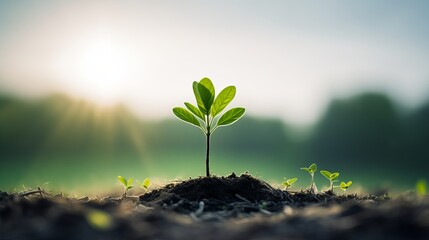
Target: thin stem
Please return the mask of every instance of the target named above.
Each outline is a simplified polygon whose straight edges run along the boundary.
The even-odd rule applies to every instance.
[[[311,176],[311,192],[315,194],[316,192],[317,194],[317,190],[314,182],[314,173],[312,173]]]
[[[207,129],[206,136],[206,147],[207,145],[206,154],[206,176],[209,177],[210,177],[209,163],[209,159],[210,143],[210,133],[211,135],[210,126],[210,116],[208,113],[206,116],[206,125]]]
[[[206,135],[207,150],[206,153],[206,176],[209,177],[210,177],[209,163],[209,159],[210,143],[210,133],[209,131]]]

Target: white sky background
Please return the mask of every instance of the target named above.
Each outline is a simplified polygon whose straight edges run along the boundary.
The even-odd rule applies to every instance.
[[[348,96],[363,91],[379,91],[386,92],[405,105],[412,106],[428,100],[429,82],[429,2],[419,1],[258,1],[41,1],[13,1],[0,1],[0,91],[25,96],[38,96],[59,92],[90,99],[105,104],[122,101],[144,118],[172,117],[171,108],[187,101],[194,101],[191,83],[204,77],[210,77],[219,91],[227,85],[237,85],[237,95],[231,105],[246,107],[250,115],[273,116],[298,124],[310,123],[317,119],[332,98]]]

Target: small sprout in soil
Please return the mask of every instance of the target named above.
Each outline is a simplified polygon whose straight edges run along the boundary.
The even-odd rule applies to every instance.
[[[327,178],[330,182],[330,186],[329,190],[332,192],[333,192],[333,188],[334,188],[333,184],[339,176],[339,173],[337,172],[332,173],[326,170],[321,170],[320,173]]]
[[[180,107],[173,108],[174,115],[185,122],[197,127],[206,135],[206,176],[210,177],[209,163],[210,137],[218,127],[230,125],[239,120],[245,114],[245,108],[241,107],[233,108],[227,111],[221,116],[219,115],[234,98],[236,93],[236,89],[235,86],[229,86],[224,89],[215,98],[215,87],[209,78],[204,78],[199,82],[193,81],[193,91],[197,102],[197,106],[187,102],[184,103],[187,109]]]
[[[343,182],[341,182],[340,186],[341,190],[343,190],[346,194],[347,189],[352,185],[352,181],[348,181],[347,183]]]
[[[295,178],[287,179],[285,177],[285,181],[282,182],[282,185],[285,186],[285,191],[287,191],[289,187],[291,187],[298,179],[299,178]]]
[[[416,183],[416,192],[418,196],[425,196],[427,193],[427,185],[425,180],[422,179],[420,180]]]
[[[311,182],[310,191],[313,193],[318,193],[317,188],[314,181],[314,174],[317,170],[317,165],[315,163],[311,164],[308,168],[301,168],[301,170],[303,170],[307,172],[311,175]]]
[[[133,188],[133,184],[132,186],[134,179],[132,178],[128,179],[128,181],[124,178],[122,176],[118,176],[118,181],[122,184],[124,188],[124,192],[123,197],[124,199],[127,195],[127,193],[129,189]]]
[[[135,181],[139,184],[139,186],[142,188],[146,191],[148,190],[151,185],[151,180],[149,178],[145,178],[143,182],[137,181],[139,180]]]

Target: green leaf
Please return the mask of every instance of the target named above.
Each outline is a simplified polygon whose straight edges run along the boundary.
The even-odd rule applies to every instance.
[[[146,189],[148,189],[149,188],[151,184],[151,180],[148,178],[144,179],[144,180],[142,184],[142,186]]]
[[[347,189],[352,185],[352,181],[348,181],[347,183],[343,182],[341,182],[340,187],[342,190],[346,190]]]
[[[235,96],[236,92],[236,90],[235,86],[229,86],[227,87],[221,91],[214,101],[211,111],[212,116],[214,117],[220,113],[221,111],[225,109],[228,104],[232,101]]]
[[[297,178],[291,178],[293,179],[288,179],[287,182],[290,186],[291,185],[297,181],[299,179]]]
[[[121,176],[116,177],[118,178],[119,182],[120,182],[126,187],[127,186],[127,182],[126,179]]]
[[[334,180],[339,177],[339,173],[337,172],[330,174],[329,178],[330,180]]]
[[[218,126],[224,126],[232,124],[237,121],[243,116],[245,112],[245,108],[237,107],[239,108],[233,108],[229,110],[222,115],[218,121]]]
[[[327,178],[330,179],[331,173],[330,172],[325,170],[321,170],[320,173]]]
[[[128,188],[129,187],[133,185],[132,184],[134,180],[133,178],[130,178],[127,183]]]
[[[204,116],[204,115],[198,108],[191,104],[191,103],[186,102],[184,103],[188,110],[201,119],[201,120],[205,121]]]
[[[317,171],[317,165],[314,163],[309,166],[311,167],[309,167],[312,172],[313,173]]]
[[[308,168],[302,168],[300,169],[306,171],[310,173],[310,169]]]
[[[286,181],[285,181],[281,183],[283,184],[281,185],[287,186],[285,187],[289,187],[292,185]]]
[[[196,99],[197,105],[201,112],[205,115],[207,114],[207,110],[206,110],[202,100],[198,89],[199,83],[195,81],[193,83],[193,91]]]
[[[209,113],[214,100],[214,96],[211,91],[210,89],[209,89],[204,85],[200,83],[199,82],[197,86],[198,88],[198,92],[205,110],[206,110],[206,113],[204,114],[208,114]]]
[[[194,116],[193,114],[186,109],[181,107],[177,107],[173,108],[173,113],[180,119],[195,126],[200,127],[200,123],[199,122]]]
[[[202,78],[204,79],[200,80],[199,84],[200,84],[207,88],[210,92],[213,97],[214,100],[215,92],[215,88],[212,82],[209,78]]]

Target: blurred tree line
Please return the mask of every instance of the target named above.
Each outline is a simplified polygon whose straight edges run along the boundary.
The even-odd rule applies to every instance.
[[[336,99],[332,101],[325,113],[304,138],[297,138],[294,128],[278,119],[267,119],[245,116],[242,121],[225,131],[221,128],[213,135],[213,145],[219,151],[243,154],[258,154],[262,156],[283,156],[284,165],[294,167],[305,166],[312,162],[317,162],[325,168],[342,170],[347,169],[362,173],[381,173],[394,179],[404,173],[418,177],[424,177],[429,166],[429,101],[416,109],[403,111],[388,96],[377,93],[365,93],[346,99]],[[87,101],[73,99],[63,95],[54,95],[49,97],[30,101],[4,96],[0,97],[0,159],[13,159],[24,156],[28,160],[31,156],[44,154],[57,155],[107,155],[120,156],[126,154],[136,155],[199,150],[204,148],[204,140],[202,134],[196,129],[185,126],[181,122],[171,119],[156,122],[138,119],[122,105],[101,109]]]
[[[354,169],[362,174],[387,176],[397,184],[412,179],[416,180],[428,176],[426,170],[429,166],[429,151],[428,147],[429,139],[429,102],[412,111],[401,109],[393,103],[391,99],[385,95],[377,93],[366,93],[347,99],[333,100],[324,115],[315,127],[311,137],[308,142],[309,150],[312,159],[320,159],[327,167],[343,169],[350,168]]]

